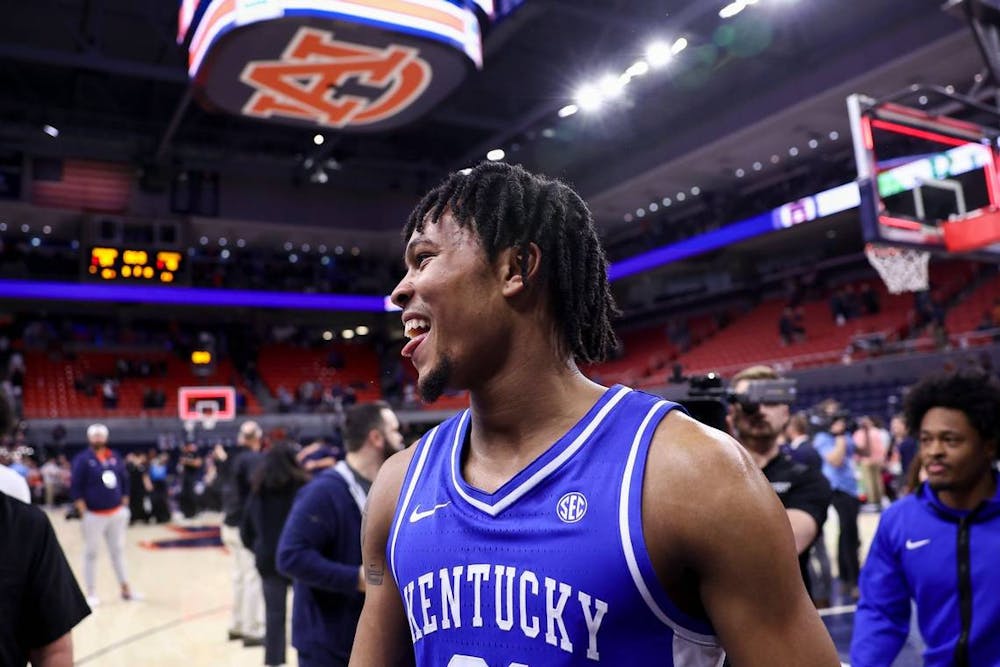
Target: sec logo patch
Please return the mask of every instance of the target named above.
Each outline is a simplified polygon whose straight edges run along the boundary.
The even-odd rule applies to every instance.
[[[581,520],[586,513],[588,505],[587,498],[581,493],[576,491],[567,493],[560,498],[557,504],[557,514],[560,520],[566,523],[575,523]]]

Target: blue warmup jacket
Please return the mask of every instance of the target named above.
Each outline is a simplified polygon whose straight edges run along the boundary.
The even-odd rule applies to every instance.
[[[297,650],[329,656],[331,664],[347,664],[365,595],[357,590],[361,560],[361,512],[348,484],[335,469],[327,469],[318,475],[299,491],[278,542],[276,558],[277,571],[293,580],[292,643]]]
[[[103,462],[99,460],[93,450],[89,448],[75,457],[72,464],[70,496],[73,501],[83,498],[88,510],[95,511],[113,509],[122,504],[123,497],[129,495],[130,484],[124,461],[116,452],[112,451],[110,457]]]
[[[1000,498],[1000,491],[969,513],[945,507],[924,483],[916,493],[899,501],[884,512],[861,574],[860,585],[861,595],[856,614],[851,650],[851,667],[889,667],[900,650],[909,632],[911,599],[916,602],[919,627],[926,646],[923,663],[927,666],[983,667],[1000,665]]]

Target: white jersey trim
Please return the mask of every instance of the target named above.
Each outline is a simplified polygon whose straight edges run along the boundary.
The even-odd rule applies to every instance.
[[[718,641],[716,637],[695,632],[677,623],[657,604],[639,569],[632,541],[632,531],[629,521],[629,501],[633,475],[639,447],[655,413],[666,405],[666,401],[658,401],[647,413],[635,435],[625,467],[619,505],[619,525],[622,544],[627,564],[634,583],[640,595],[656,618],[672,629],[675,635],[692,643],[708,647],[719,647]]]
[[[451,473],[453,485],[458,494],[471,505],[491,516],[496,516],[530,491],[561,466],[581,448],[610,412],[631,390],[627,387],[620,387],[598,412],[572,443],[551,461],[517,487],[506,494],[492,505],[472,497],[461,487],[458,478],[460,452],[466,424],[470,414],[469,409],[464,413],[457,428],[452,449]]]
[[[393,528],[389,552],[390,568],[396,581],[399,582],[396,566],[395,549],[400,527],[405,518],[408,507],[419,480],[429,452],[439,428],[437,425],[427,434],[419,446],[421,449],[409,485],[406,490],[401,504],[398,509]]]

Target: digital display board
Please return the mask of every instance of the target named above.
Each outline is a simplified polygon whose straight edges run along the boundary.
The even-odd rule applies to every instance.
[[[87,277],[102,281],[135,282],[153,282],[163,284],[171,284],[177,282],[184,275],[185,259],[181,252],[174,250],[164,250],[99,246],[94,246],[90,249],[86,272]]]

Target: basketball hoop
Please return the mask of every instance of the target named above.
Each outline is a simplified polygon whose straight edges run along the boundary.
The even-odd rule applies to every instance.
[[[214,400],[199,400],[195,405],[195,410],[198,416],[197,420],[204,430],[211,430],[215,428],[218,420],[218,403]]]
[[[885,246],[868,243],[865,247],[865,253],[869,262],[878,272],[891,294],[923,291],[928,288],[928,272],[930,253],[913,248],[893,246]]]

